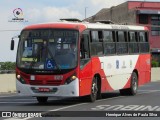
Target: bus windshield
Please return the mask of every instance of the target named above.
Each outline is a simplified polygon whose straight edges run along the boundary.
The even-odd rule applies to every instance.
[[[17,61],[17,66],[20,68],[28,69],[45,70],[52,70],[71,69],[75,68],[77,64],[77,51],[78,31],[74,30],[69,30],[51,29],[43,29],[39,30],[28,30],[22,31],[18,48]]]

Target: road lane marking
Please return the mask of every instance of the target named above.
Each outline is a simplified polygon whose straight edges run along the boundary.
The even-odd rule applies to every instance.
[[[18,95],[13,95],[9,96],[0,96],[0,98],[11,97],[16,97]]]
[[[160,90],[137,90],[140,91],[151,91],[156,92],[160,92]]]
[[[21,101],[23,102],[0,102],[0,104],[7,104],[12,103],[10,104],[21,103],[29,103],[36,104],[33,102],[25,102]],[[36,103],[37,103],[37,102],[36,101]]]
[[[65,109],[66,109],[77,106],[88,104],[89,103],[82,103],[74,105],[63,107],[51,110],[49,110],[49,112],[62,110]]]
[[[94,101],[97,102],[106,100],[110,100],[118,98],[127,97],[125,96],[116,96],[118,97],[107,98]]]
[[[37,102],[37,99],[16,99],[18,98],[14,99],[10,100],[12,99],[0,99],[0,103],[2,101],[31,101],[36,100]]]
[[[140,93],[136,93],[138,94],[136,95],[147,94],[155,92],[160,92],[160,90],[152,90],[154,91],[150,90],[149,91]]]
[[[156,106],[146,105],[98,105],[93,108],[90,109],[96,111],[100,111],[104,110],[102,111],[106,110],[109,111],[107,110],[112,111],[138,111],[136,110],[141,111],[160,111],[160,106]]]

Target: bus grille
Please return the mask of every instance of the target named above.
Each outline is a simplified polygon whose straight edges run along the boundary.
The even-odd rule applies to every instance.
[[[29,84],[32,85],[60,85],[62,81],[58,80],[29,80]]]

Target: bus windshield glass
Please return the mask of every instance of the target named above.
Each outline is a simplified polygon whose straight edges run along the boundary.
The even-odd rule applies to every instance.
[[[28,30],[22,31],[19,44],[18,51],[17,60],[17,64],[19,68],[29,69],[44,70],[53,70],[72,69],[76,67],[77,63],[77,51],[78,31],[74,30],[70,30],[50,29],[42,29],[40,30]]]

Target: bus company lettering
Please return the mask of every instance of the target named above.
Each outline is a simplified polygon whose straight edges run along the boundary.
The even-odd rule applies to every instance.
[[[154,106],[146,105],[148,106],[144,105],[126,105],[128,106],[122,105],[112,105],[114,106],[110,105],[99,105],[94,108],[90,108],[93,110],[97,110],[95,111],[102,110],[111,110],[118,111],[116,110],[127,111],[160,111],[160,106]]]
[[[126,26],[112,26],[113,29],[125,29],[127,30],[130,29]]]

